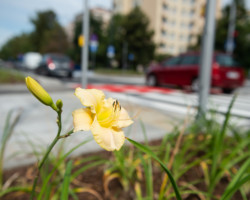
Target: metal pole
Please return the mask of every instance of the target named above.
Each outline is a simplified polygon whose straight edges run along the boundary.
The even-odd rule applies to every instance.
[[[234,36],[235,28],[236,12],[236,5],[234,1],[235,0],[232,0],[230,8],[230,10],[229,23],[227,36],[226,47],[226,52],[230,54],[232,54],[234,49]]]
[[[81,65],[82,73],[82,88],[86,88],[87,86],[87,80],[88,62],[88,52],[89,30],[89,15],[88,0],[83,0],[85,1],[83,17],[82,22],[82,32],[84,36],[84,45],[82,47]]]
[[[206,11],[205,26],[203,34],[202,47],[201,58],[199,76],[199,107],[198,118],[200,118],[206,113],[207,109],[207,103],[210,90],[211,75],[212,55],[213,57],[214,40],[215,20],[216,0],[207,0]]]
[[[123,70],[127,70],[127,66],[128,68],[127,64],[127,60],[128,54],[127,56],[128,52],[128,44],[125,40],[123,43],[123,65],[122,66]]]

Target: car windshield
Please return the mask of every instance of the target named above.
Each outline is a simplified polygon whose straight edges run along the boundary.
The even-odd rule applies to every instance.
[[[216,59],[216,62],[220,65],[224,67],[235,67],[240,65],[234,58],[229,55],[217,55],[215,59]]]
[[[58,61],[61,62],[69,62],[69,58],[65,56],[57,55],[53,55],[51,56],[50,56],[52,60]]]

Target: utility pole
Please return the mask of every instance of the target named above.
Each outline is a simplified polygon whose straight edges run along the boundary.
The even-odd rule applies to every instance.
[[[206,11],[205,24],[204,33],[203,31],[202,47],[201,58],[199,76],[199,105],[198,118],[200,118],[206,113],[207,109],[207,103],[210,90],[211,78],[211,69],[213,52],[214,44],[215,21],[216,0],[207,0]]]
[[[236,5],[234,0],[232,0],[230,8],[229,24],[228,28],[227,39],[225,47],[226,47],[226,52],[230,54],[232,54],[234,49],[234,38],[235,28],[236,12]]]
[[[123,57],[122,55],[123,59],[123,64],[122,65],[123,71],[127,70],[128,66],[127,62],[128,52],[128,45],[127,41],[124,41],[123,44],[123,49],[122,53]]]
[[[84,6],[84,10],[82,22],[82,31],[84,38],[84,43],[82,47],[81,63],[82,77],[82,88],[86,88],[87,86],[87,81],[88,63],[88,52],[89,30],[89,15],[88,0],[84,0],[85,2]]]

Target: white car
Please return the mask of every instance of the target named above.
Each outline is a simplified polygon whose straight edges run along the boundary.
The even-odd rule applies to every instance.
[[[23,67],[27,69],[33,70],[37,68],[42,60],[42,55],[40,53],[34,52],[29,52],[25,54],[24,53],[22,64]]]

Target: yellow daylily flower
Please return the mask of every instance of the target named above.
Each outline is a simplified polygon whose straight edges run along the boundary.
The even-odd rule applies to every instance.
[[[126,127],[132,124],[133,122],[130,118],[126,110],[122,107],[120,105],[118,101],[112,98],[105,99],[105,95],[101,90],[93,89],[87,89],[77,88],[75,91],[75,95],[79,98],[81,102],[85,107],[80,109],[75,110],[72,114],[73,116],[74,132],[81,131],[86,131],[91,130],[95,140],[101,147],[108,151],[119,150],[122,146],[124,144],[125,138],[122,128]]]

